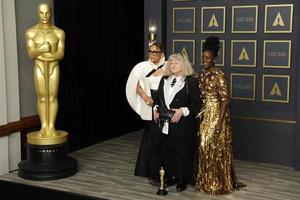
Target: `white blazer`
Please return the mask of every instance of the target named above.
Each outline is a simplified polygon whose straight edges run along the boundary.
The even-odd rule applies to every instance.
[[[137,94],[136,90],[138,81],[141,87],[148,96],[151,96],[150,87],[149,81],[147,80],[146,75],[150,73],[153,69],[157,69],[157,68],[165,63],[165,58],[163,55],[162,57],[157,65],[156,65],[150,61],[151,60],[141,62],[134,66],[134,67],[129,75],[126,86],[126,97],[129,104],[136,113],[140,115],[140,117],[144,120],[152,120],[152,108],[151,106],[146,104],[140,95]]]

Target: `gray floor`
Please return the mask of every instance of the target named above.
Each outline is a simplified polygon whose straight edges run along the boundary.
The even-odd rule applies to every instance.
[[[147,199],[151,200],[162,199],[166,200],[203,199],[223,199],[234,200],[239,199],[252,200],[264,200],[268,199],[285,200],[300,200],[300,172],[288,167],[267,164],[242,161],[235,161],[235,167],[239,180],[248,186],[240,191],[234,191],[231,195],[212,196],[202,193],[195,192],[190,185],[185,192],[177,193],[174,187],[169,188],[169,193],[166,197],[156,196],[157,188],[148,184],[148,179],[133,176],[135,162],[141,136],[141,132],[135,132],[85,148],[71,154],[75,158],[79,161],[79,172],[75,175],[71,177],[63,179],[50,181],[32,181],[23,179],[18,177],[16,172],[11,173],[0,176],[0,179],[10,181],[36,186],[44,187],[92,196],[115,200],[135,200]]]

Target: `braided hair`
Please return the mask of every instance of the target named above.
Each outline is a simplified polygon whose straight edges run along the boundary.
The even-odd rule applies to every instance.
[[[205,39],[207,40],[203,43],[202,48],[202,52],[207,51],[207,50],[212,51],[213,55],[216,57],[218,56],[218,52],[220,47],[220,42],[219,37],[216,37],[212,36]]]

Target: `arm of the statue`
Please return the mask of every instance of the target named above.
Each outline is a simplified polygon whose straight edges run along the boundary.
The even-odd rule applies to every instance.
[[[41,54],[46,53],[51,51],[51,47],[49,43],[44,43],[38,46],[34,44],[33,37],[35,33],[34,32],[29,30],[29,31],[26,32],[26,37],[25,35],[26,41],[26,47],[30,58],[34,59],[38,58]]]
[[[47,59],[48,61],[55,60],[60,60],[64,57],[65,41],[65,35],[64,31],[56,31],[56,34],[59,40],[58,44],[57,51],[49,53],[45,53],[38,57],[39,59],[44,60],[42,59]]]

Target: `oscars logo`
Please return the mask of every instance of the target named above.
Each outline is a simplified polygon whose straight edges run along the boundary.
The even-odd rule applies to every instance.
[[[285,24],[279,11],[272,25],[273,26],[285,26]]]
[[[217,20],[215,14],[213,14],[208,25],[208,27],[219,27],[218,21]]]

